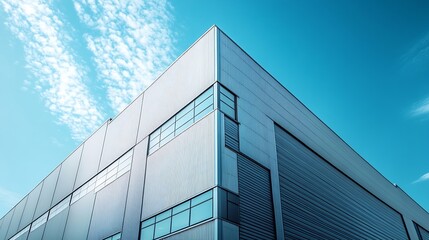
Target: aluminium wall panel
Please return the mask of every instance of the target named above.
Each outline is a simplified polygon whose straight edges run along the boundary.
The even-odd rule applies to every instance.
[[[58,203],[72,192],[74,185],[81,156],[83,148],[83,145],[81,145],[71,154],[67,158],[61,165],[59,176],[52,203],[52,205],[56,205]]]
[[[222,147],[221,168],[221,179],[220,183],[222,187],[231,191],[238,194],[238,180],[237,159],[237,154],[231,150],[225,147]]]
[[[47,221],[44,232],[43,236],[43,240],[62,239],[67,219],[68,213],[69,208],[66,208],[58,214],[56,215],[52,218]],[[41,228],[43,227],[42,225]]]
[[[88,236],[88,239],[104,239],[118,232],[121,232],[122,228],[123,219],[125,210],[125,206],[127,194],[128,184],[130,174],[126,173],[104,188],[97,193]]]
[[[215,82],[214,75],[215,65],[214,60],[215,42],[214,27],[203,36],[170,66],[144,93],[144,98],[140,125],[138,137],[138,141],[142,140],[158,127],[190,102],[211,85]]]
[[[27,196],[19,202],[15,207],[14,213],[10,223],[7,236],[8,238],[12,236],[16,233],[19,232],[19,225],[25,206],[27,200]]]
[[[42,189],[42,182],[41,182],[29,193],[26,205],[20,222],[19,227],[21,229],[25,227],[30,223],[34,220],[33,219],[34,214],[38,201],[41,189]]]
[[[99,168],[99,172],[106,167],[118,158],[128,150],[136,144],[141,108],[143,98],[143,94],[137,98],[122,112],[112,121],[108,125],[104,145],[103,151]]]
[[[93,211],[94,202],[95,198],[95,193],[91,192],[71,205],[70,207],[65,229],[63,239],[66,240],[87,239],[88,230],[90,225],[92,211]]]
[[[240,226],[239,231],[240,235],[240,239],[276,239],[276,235],[274,217],[272,196],[271,187],[270,175],[269,171],[256,163],[239,154],[237,155],[238,163],[238,178],[239,190]]]
[[[0,239],[6,239],[6,236],[8,232],[8,229],[10,225],[13,215],[15,208],[13,208],[3,217],[3,221],[2,228],[0,230]]]
[[[144,194],[142,219],[146,218],[196,195],[215,186],[214,177],[215,166],[214,153],[215,144],[214,141],[214,121],[214,112],[205,117],[165,145],[148,157],[147,164]]]
[[[27,239],[29,232],[26,232],[22,234],[22,235],[15,239],[16,240],[27,240]]]
[[[52,201],[60,170],[61,165],[60,167],[59,165],[55,170],[44,179],[41,191],[36,209],[33,219],[35,219],[39,217],[48,210],[51,206]]]
[[[36,229],[32,231],[29,232],[27,240],[42,240],[43,235],[46,224],[45,222],[44,224],[43,224]]]
[[[84,183],[94,176],[97,172],[101,157],[104,141],[105,136],[107,128],[107,123],[106,123],[101,127],[91,136],[87,139],[83,145],[83,150],[80,162],[78,169],[76,180],[74,187],[75,190],[80,187]]]
[[[145,180],[144,173],[145,175],[146,162],[147,160],[148,138],[146,138],[135,146],[133,156],[130,174],[130,179],[128,187],[127,200],[124,219],[122,234],[122,239],[138,239],[140,227],[141,214],[144,180]]]
[[[411,218],[424,223],[426,228],[429,228],[429,214],[400,189],[395,187],[352,149],[278,82],[249,56],[243,50],[224,34],[219,32],[219,70],[220,74],[219,81],[239,96],[239,109],[242,100],[250,104],[257,114],[258,110],[274,121],[285,127],[291,133],[346,174],[358,182],[372,193],[383,199],[388,204]],[[245,139],[240,139],[241,148],[246,146]],[[239,121],[242,122],[240,118],[240,108],[239,111]]]
[[[420,240],[429,240],[429,231],[421,227],[420,225],[416,224],[415,225],[416,229],[418,233],[419,239]]]
[[[165,238],[165,240],[202,240],[200,239],[209,240],[214,240],[215,238],[215,221],[212,221],[205,223],[189,229],[179,233]]]
[[[306,239],[310,238],[333,239],[408,239],[404,223],[400,214],[375,197],[301,143],[280,127],[276,127],[276,135],[282,208],[285,239]]]

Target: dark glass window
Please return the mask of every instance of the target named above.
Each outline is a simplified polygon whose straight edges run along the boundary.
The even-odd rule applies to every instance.
[[[222,112],[230,117],[235,120],[237,119],[236,116],[236,96],[226,89],[224,87],[220,86],[219,91],[219,107]]]

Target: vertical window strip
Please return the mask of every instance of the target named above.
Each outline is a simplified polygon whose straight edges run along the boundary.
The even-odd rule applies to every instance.
[[[142,222],[141,225],[141,234],[140,239],[144,240],[148,239],[153,240],[175,232],[213,217],[213,191],[211,190],[197,196],[192,199],[180,204]]]
[[[177,113],[171,118],[152,133],[149,137],[149,141],[148,156],[154,152],[185,130],[190,126],[197,121],[210,113],[214,109],[214,105],[213,86],[203,93]]]
[[[221,86],[219,88],[219,108],[222,112],[230,117],[235,120],[237,115],[236,112],[236,96],[228,90]]]

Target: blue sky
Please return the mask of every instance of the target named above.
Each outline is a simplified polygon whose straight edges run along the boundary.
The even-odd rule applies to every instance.
[[[429,105],[429,3],[421,1],[233,1],[154,1],[72,0],[68,1],[48,0],[0,0],[0,101],[1,105],[0,132],[0,215],[4,214],[63,160],[84,139],[107,119],[114,116],[141,91],[181,53],[212,25],[216,24],[223,30],[343,139],[390,181],[397,184],[427,210],[429,207]]]

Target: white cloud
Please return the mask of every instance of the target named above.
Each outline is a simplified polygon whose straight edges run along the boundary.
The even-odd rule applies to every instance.
[[[64,29],[64,25],[59,16],[53,9],[49,0],[26,0],[22,1],[10,0],[0,0],[5,11],[8,15],[8,19],[6,23],[13,33],[23,42],[26,59],[26,67],[31,71],[34,76],[34,80],[31,84],[41,95],[47,108],[58,118],[58,122],[67,126],[70,128],[73,139],[81,141],[100,125],[103,119],[101,111],[96,108],[97,104],[84,83],[86,75],[84,68],[77,63],[71,50],[67,47],[67,43],[71,38]]]
[[[14,205],[18,203],[18,202],[22,197],[17,193],[4,188],[0,186],[0,205],[2,208],[3,206],[5,210],[8,209],[12,208]],[[4,215],[0,213],[0,217]]]
[[[422,38],[417,41],[409,50],[407,53],[402,56],[401,60],[404,68],[409,69],[410,67],[415,68],[420,68],[425,67],[426,69],[429,64],[429,33]]]
[[[422,175],[420,178],[413,182],[414,183],[416,183],[424,181],[428,181],[429,179],[429,173],[425,173],[427,174]]]
[[[424,100],[419,102],[420,103],[415,104],[415,106],[412,110],[411,112],[412,116],[418,116],[422,115],[429,114],[429,97],[425,99]]]
[[[173,49],[173,39],[170,24],[172,18],[169,12],[170,7],[166,0],[150,0],[146,1],[136,0],[119,1],[113,0],[102,0],[98,1],[88,0],[74,0],[74,6],[81,21],[91,28],[95,32],[85,36],[88,48],[93,54],[97,69],[98,77],[105,83],[110,105],[114,111],[119,112],[145,89],[171,61]]]

